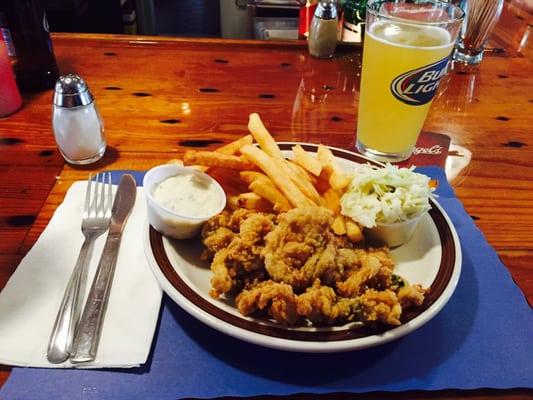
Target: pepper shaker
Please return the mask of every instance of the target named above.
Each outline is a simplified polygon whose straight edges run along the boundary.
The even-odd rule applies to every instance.
[[[67,162],[80,165],[93,163],[103,157],[106,147],[103,122],[93,97],[85,81],[76,74],[68,74],[59,78],[55,84],[52,117],[52,125],[55,139],[61,153]]]
[[[318,58],[331,58],[337,45],[338,35],[338,17],[336,0],[320,0],[314,14],[309,33],[308,44],[310,54]]]

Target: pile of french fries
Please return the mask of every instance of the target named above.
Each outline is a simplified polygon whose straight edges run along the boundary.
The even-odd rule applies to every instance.
[[[258,114],[254,113],[249,116],[248,128],[251,133],[214,151],[188,151],[184,154],[183,165],[196,167],[204,171],[213,168],[223,168],[237,171],[240,179],[247,187],[248,191],[228,196],[228,206],[233,209],[242,208],[258,211],[271,211],[282,212],[296,207],[319,206],[328,208],[334,214],[333,232],[338,235],[346,235],[353,243],[363,239],[361,228],[357,223],[341,214],[340,198],[346,190],[350,180],[338,165],[330,149],[322,145],[318,147],[316,154],[308,152],[300,145],[293,146],[293,159],[287,160],[283,155],[278,145],[261,120]],[[258,146],[254,146],[254,139]]]

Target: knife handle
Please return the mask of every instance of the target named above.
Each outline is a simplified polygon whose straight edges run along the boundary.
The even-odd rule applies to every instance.
[[[79,319],[85,285],[87,270],[97,235],[89,233],[86,237],[81,248],[76,265],[71,275],[59,310],[56,319],[49,342],[47,353],[47,360],[54,364],[64,362],[69,358],[71,350],[75,329]]]
[[[79,363],[91,361],[95,360],[101,334],[103,322],[111,289],[121,238],[121,233],[117,234],[109,234],[106,241],[88,297],[84,308],[82,316],[76,331],[70,361],[75,363]]]

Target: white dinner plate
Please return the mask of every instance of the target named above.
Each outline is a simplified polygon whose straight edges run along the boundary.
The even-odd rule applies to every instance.
[[[221,299],[214,299],[209,296],[211,273],[208,263],[199,259],[203,246],[199,238],[188,240],[173,240],[163,236],[147,224],[145,235],[145,250],[152,269],[162,288],[176,303],[197,319],[222,332],[245,341],[272,348],[302,352],[335,352],[357,350],[389,342],[412,332],[430,320],[441,310],[451,297],[459,280],[461,268],[461,253],[459,239],[450,219],[437,201],[431,200],[432,209],[423,217],[410,241],[391,251],[395,264],[395,272],[413,284],[419,284],[430,289],[422,306],[415,310],[402,312],[402,325],[395,327],[383,327],[380,331],[356,322],[336,327],[285,327],[266,319],[242,316],[231,302]],[[341,149],[331,148],[342,167],[349,171],[359,163],[376,163],[358,154]],[[278,143],[285,155],[290,159],[292,143]],[[318,146],[300,143],[306,150],[315,152]]]

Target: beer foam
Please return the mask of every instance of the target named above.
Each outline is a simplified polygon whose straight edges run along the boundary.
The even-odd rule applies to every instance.
[[[387,44],[405,48],[434,49],[447,47],[451,45],[451,35],[446,29],[435,26],[424,26],[405,23],[377,21],[370,26],[367,33],[374,39]]]

